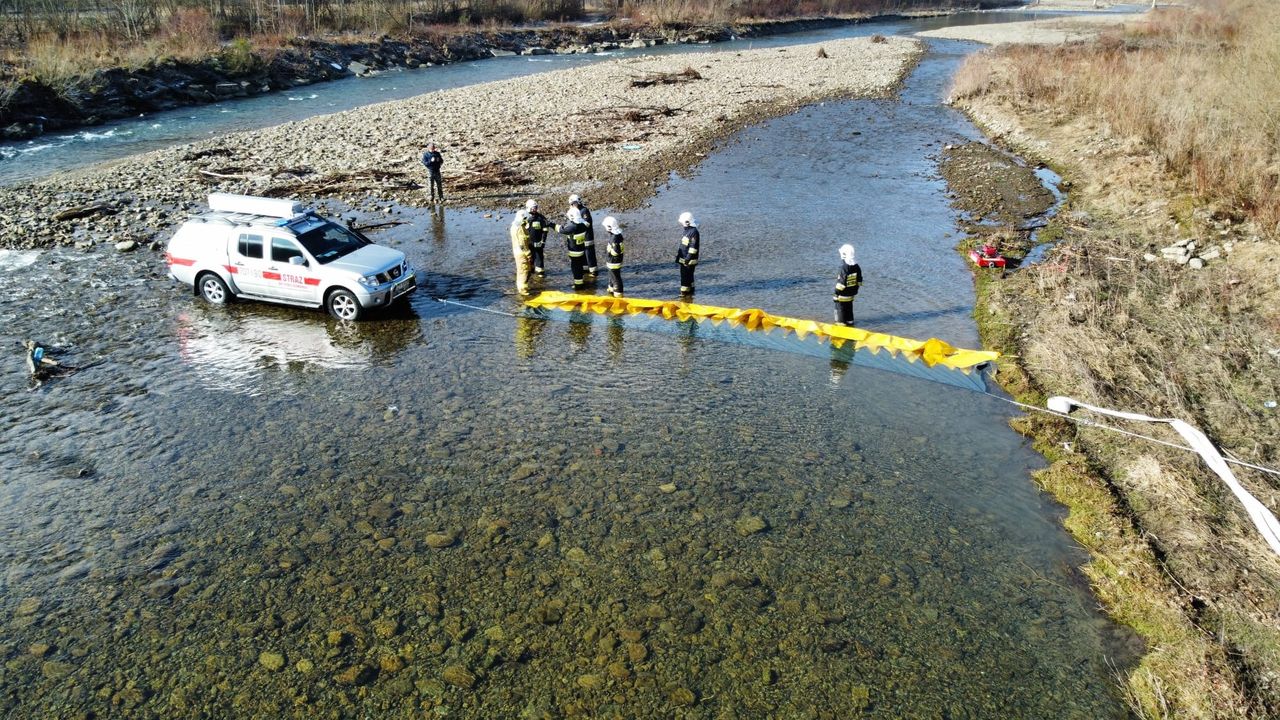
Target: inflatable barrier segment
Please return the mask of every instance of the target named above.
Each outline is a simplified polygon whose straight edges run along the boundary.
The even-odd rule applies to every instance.
[[[776,328],[794,334],[802,340],[810,336],[827,342],[836,349],[851,345],[854,350],[868,350],[873,355],[882,351],[913,363],[918,361],[931,368],[937,366],[966,373],[998,358],[998,352],[958,349],[941,340],[933,338],[922,341],[833,324],[771,315],[760,309],[737,309],[681,302],[635,298],[618,298],[548,291],[524,301],[526,305],[537,308],[549,308],[586,313],[621,315],[644,315],[679,321],[709,321],[714,325],[725,323],[752,331],[768,332]]]

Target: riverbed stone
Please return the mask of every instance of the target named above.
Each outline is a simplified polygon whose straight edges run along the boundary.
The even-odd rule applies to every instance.
[[[446,531],[444,532],[437,532],[428,534],[425,539],[426,544],[431,548],[438,549],[443,549],[453,546],[457,541],[457,533]]]
[[[258,661],[261,666],[270,671],[277,671],[283,668],[286,662],[283,654],[271,651],[262,651],[258,657]]]
[[[475,684],[477,680],[476,676],[468,669],[464,666],[455,664],[444,668],[441,674],[442,679],[447,683],[452,686],[464,689],[471,689]]]
[[[762,532],[770,528],[769,523],[762,517],[758,515],[749,515],[741,518],[735,522],[735,529],[739,535],[745,537]]]
[[[367,685],[377,678],[377,670],[365,663],[359,663],[346,667],[334,676],[334,681],[340,685],[357,686]]]
[[[688,688],[682,687],[678,687],[671,692],[669,697],[672,705],[679,707],[686,707],[696,704],[698,698],[695,692]]]
[[[35,615],[43,605],[43,600],[38,597],[27,597],[20,601],[15,609],[14,614],[19,617],[27,617]]]

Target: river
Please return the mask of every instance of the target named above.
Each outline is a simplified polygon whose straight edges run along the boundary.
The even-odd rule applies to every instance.
[[[259,128],[429,92],[579,66],[625,56],[718,51],[733,47],[756,48],[800,44],[835,38],[920,31],[945,26],[1046,17],[1045,13],[1003,11],[962,13],[945,17],[886,21],[704,45],[665,45],[641,49],[622,49],[592,54],[501,57],[426,68],[389,71],[370,78],[352,77],[249,98],[173,110],[66,132],[52,133],[24,141],[0,143],[0,186],[226,133]]]
[[[0,368],[4,410],[0,415],[0,623],[0,714],[17,717],[789,717],[1124,718],[1114,676],[1135,659],[1130,636],[1103,617],[1076,568],[1088,558],[1060,528],[1061,512],[1027,477],[1044,462],[1006,424],[1012,408],[996,398],[902,375],[715,339],[694,324],[655,334],[626,319],[516,317],[505,219],[470,211],[397,209],[406,223],[375,236],[409,254],[424,284],[407,308],[350,326],[309,311],[247,303],[213,308],[168,282],[155,255],[53,250],[0,257],[0,339],[15,358],[22,337],[59,344],[84,371],[32,390],[19,362]],[[972,45],[937,40],[895,99],[828,102],[738,132],[687,176],[673,176],[644,209],[620,214],[628,239],[627,294],[673,298],[675,217],[688,208],[702,220],[704,260],[698,271],[698,302],[826,318],[839,244],[855,242],[867,279],[857,307],[861,327],[976,346],[971,275],[954,248],[956,219],[935,166],[942,145],[980,137],[964,118],[941,104],[948,79]],[[546,287],[568,289],[568,263],[553,245]],[[445,296],[494,313],[440,304]]]

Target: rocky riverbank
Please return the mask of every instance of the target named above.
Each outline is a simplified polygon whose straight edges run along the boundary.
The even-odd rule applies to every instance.
[[[1001,278],[980,274],[977,312],[985,346],[1004,352],[1000,381],[1019,400],[1041,406],[1048,395],[1066,395],[1101,406],[1186,420],[1200,427],[1230,455],[1274,467],[1280,431],[1274,400],[1280,395],[1279,289],[1274,270],[1280,251],[1273,235],[1223,202],[1211,203],[1166,172],[1166,164],[1138,139],[1116,133],[1097,117],[1055,105],[1028,106],[994,94],[966,96],[956,102],[992,137],[1025,156],[1050,164],[1072,183],[1068,205],[1039,236],[1057,241],[1042,262]],[[1232,498],[1195,455],[1033,414],[1016,422],[1052,463],[1036,480],[1071,509],[1065,525],[1095,558],[1084,570],[1111,615],[1139,630],[1151,649],[1137,669],[1122,680],[1138,717],[1273,718],[1280,709],[1277,611],[1280,564]],[[1239,482],[1274,509],[1278,485],[1264,474],[1236,468]],[[955,185],[998,187],[1001,179],[979,165],[948,179]],[[1013,83],[1020,69],[998,55],[989,60],[996,84]],[[1134,429],[1179,443],[1178,436],[1145,427]]]
[[[197,61],[164,59],[140,68],[107,68],[60,86],[29,78],[5,78],[0,67],[0,80],[10,86],[0,97],[0,139],[13,140],[38,136],[43,133],[176,108],[268,93],[354,75],[364,75],[394,68],[414,68],[514,54],[585,53],[679,43],[683,44],[720,42],[739,37],[757,37],[865,22],[871,18],[847,17],[689,25],[685,24],[644,25],[622,22],[588,25],[565,25],[540,28],[426,33],[403,37],[299,37],[272,51],[256,51],[243,44],[228,45],[220,54]]]
[[[626,207],[641,203],[672,171],[695,164],[716,140],[747,124],[826,98],[881,95],[892,91],[919,56],[921,45],[912,39],[873,37],[764,50],[633,58],[444,91],[148,153],[110,164],[0,190],[0,244],[9,248],[114,244],[127,248],[163,239],[186,212],[201,207],[208,192],[218,191],[339,201],[348,206],[376,208],[395,201],[410,205],[426,203],[419,156],[426,143],[435,139],[446,153],[445,184],[451,203],[497,207],[514,205],[520,198],[578,191],[600,206]]]

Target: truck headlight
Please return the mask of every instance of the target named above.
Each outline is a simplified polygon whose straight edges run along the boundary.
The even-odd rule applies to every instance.
[[[360,278],[359,282],[364,286],[372,288],[379,286],[381,284],[378,280],[376,275],[368,275]]]

